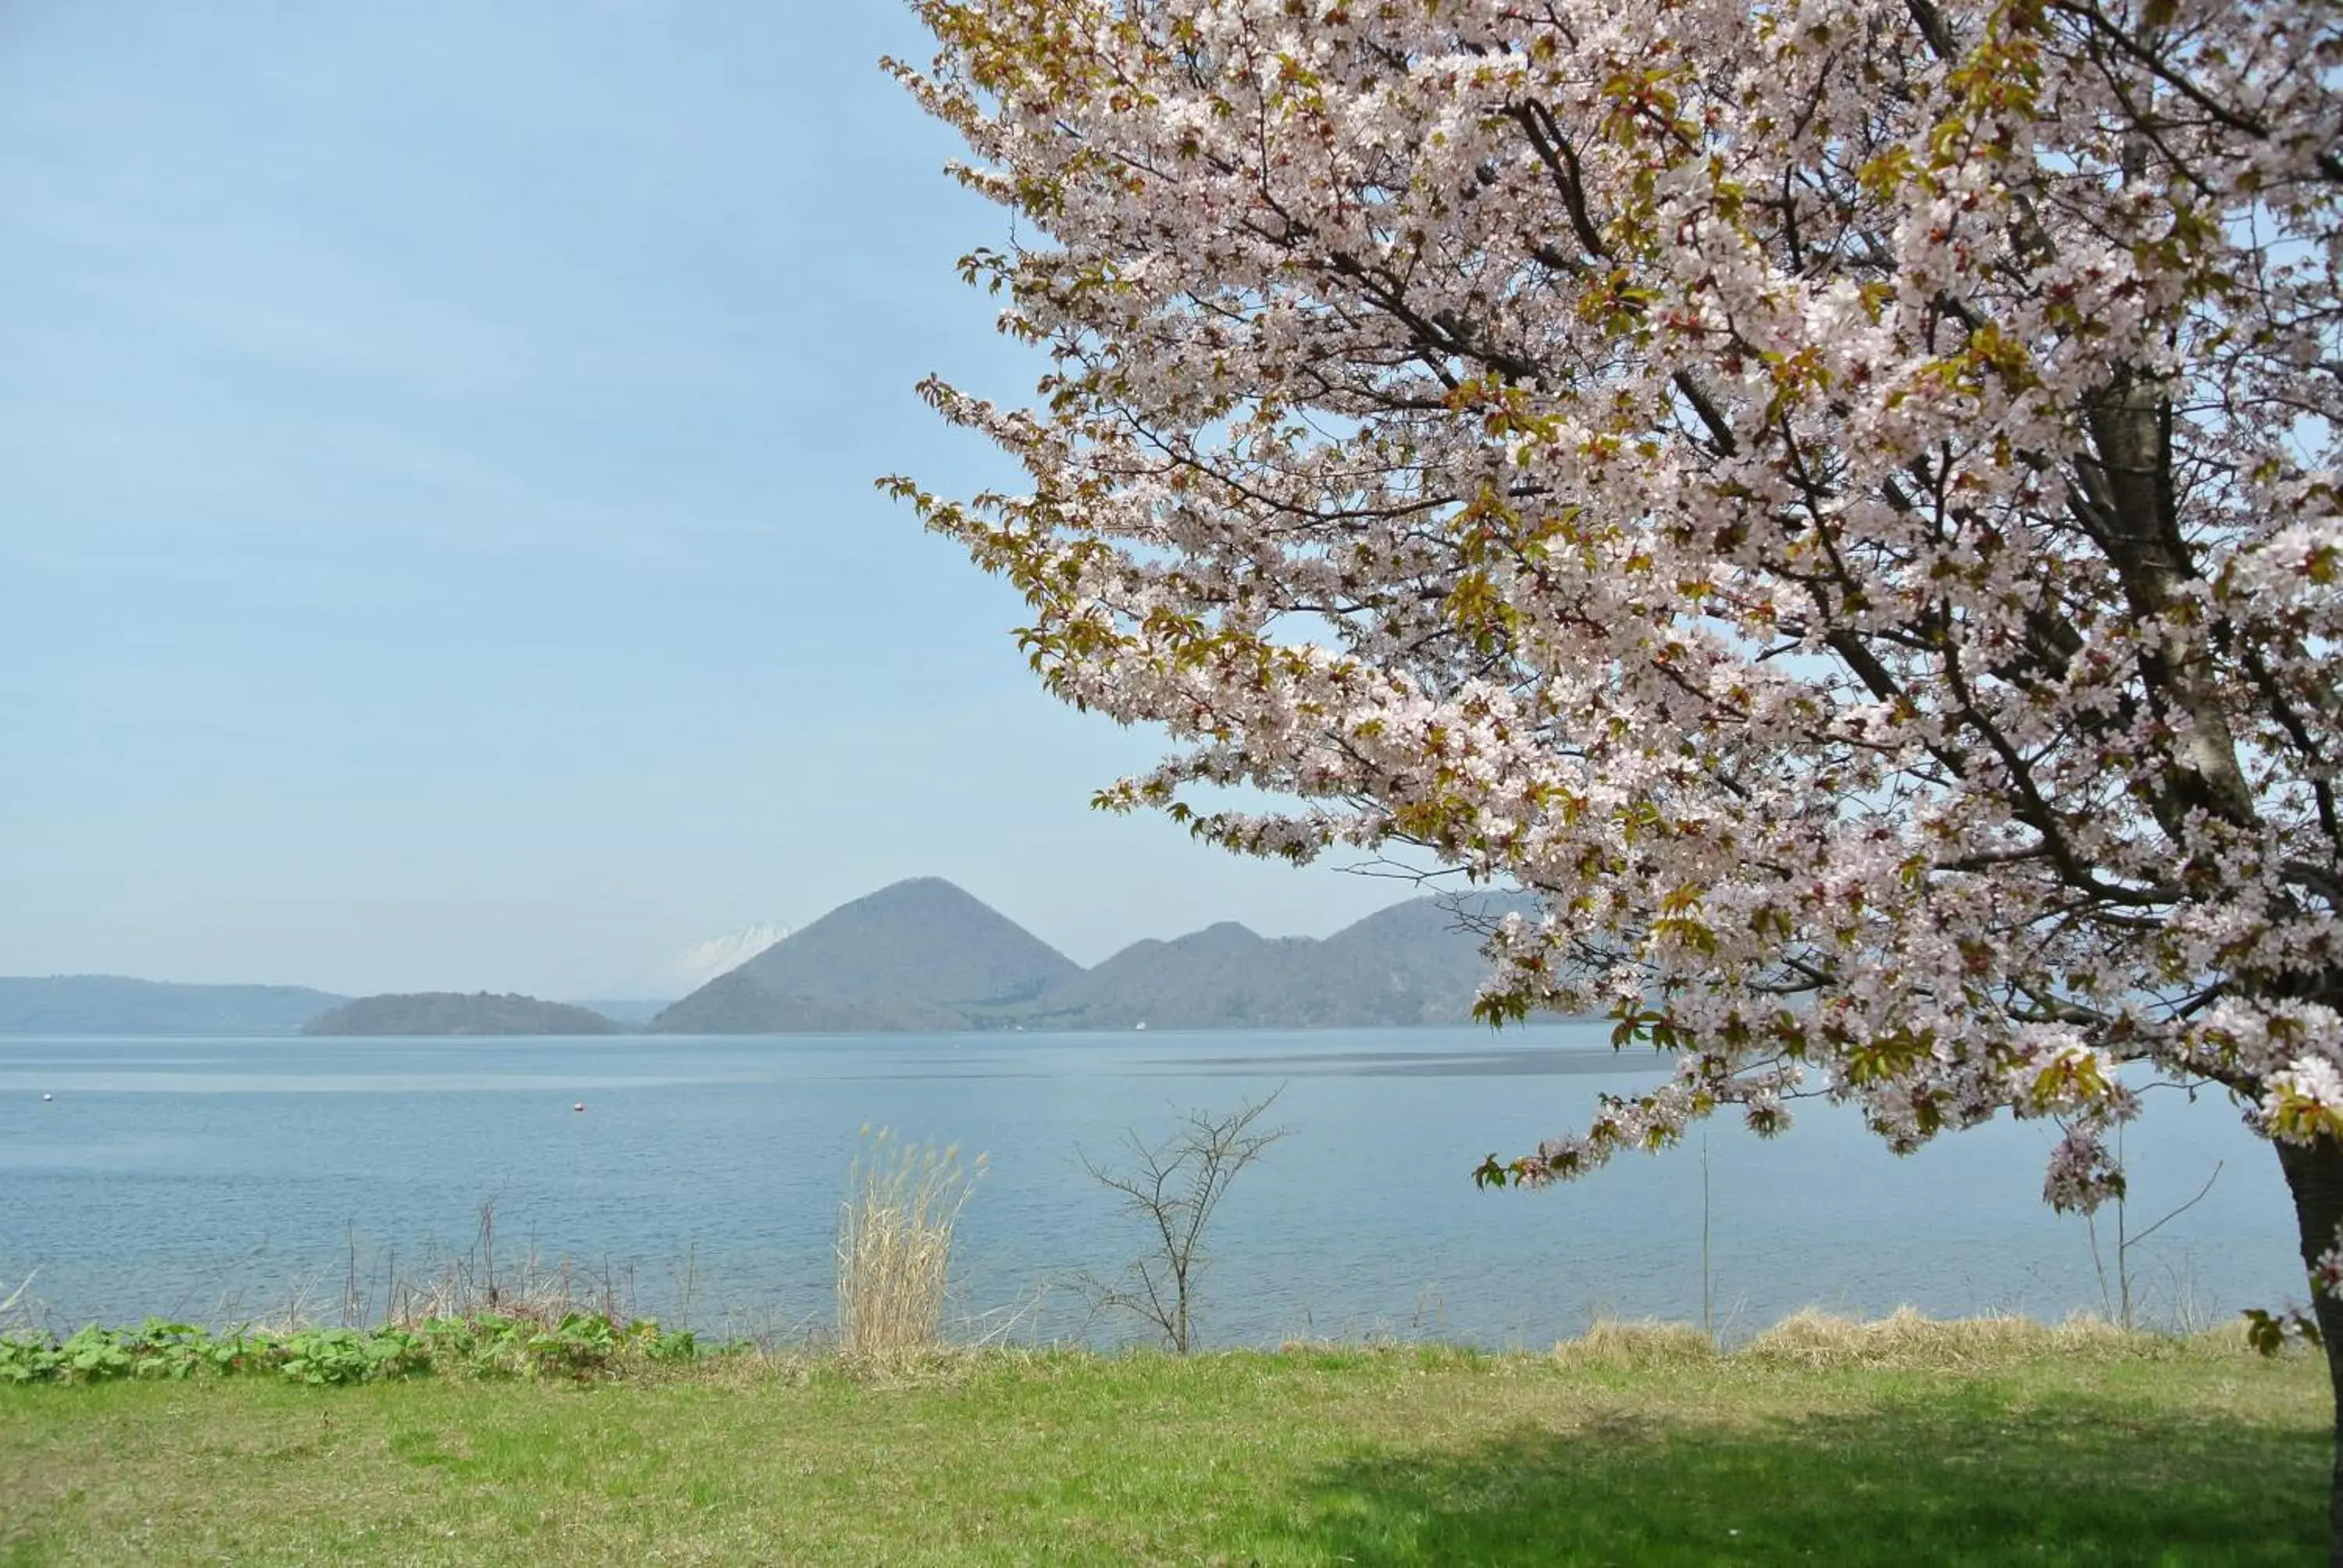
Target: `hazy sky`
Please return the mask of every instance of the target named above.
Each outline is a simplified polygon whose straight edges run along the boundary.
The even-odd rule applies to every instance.
[[[870,486],[891,470],[950,491],[1005,477],[990,453],[940,426],[910,391],[930,369],[1003,397],[1023,394],[1034,372],[950,264],[1005,223],[937,172],[952,147],[875,65],[882,52],[925,55],[909,15],[886,0],[401,0],[401,4],[14,0],[0,12],[0,973],[86,971],[383,989],[516,989],[564,997],[654,993],[670,956],[753,920],[798,921],[904,875],[946,875],[1087,963],[1133,940],[1235,917],[1268,933],[1323,933],[1402,895],[1395,883],[1233,859],[1160,820],[1094,814],[1089,792],[1153,755],[1146,737],[1061,709],[1039,692],[1007,634],[1022,607]]]

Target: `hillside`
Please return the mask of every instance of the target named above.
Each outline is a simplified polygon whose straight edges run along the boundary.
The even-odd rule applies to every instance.
[[[1478,930],[1510,912],[1534,913],[1534,900],[1521,894],[1470,893],[1462,895],[1418,898],[1382,910],[1327,938],[1322,945],[1320,963],[1349,1006],[1372,1010],[1393,1023],[1444,1023],[1469,1020],[1473,1002],[1490,970]]]
[[[769,1033],[930,1030],[968,1028],[1024,1002],[1081,971],[1070,960],[966,892],[939,878],[901,881],[835,910],[662,1011],[650,1024],[654,1031],[679,1033]]]
[[[1128,1029],[1142,1021],[1158,1028],[1220,1029],[1272,1026],[1313,1021],[1329,1009],[1313,963],[1320,943],[1302,938],[1265,939],[1239,923],[1224,921],[1170,940],[1150,939],[1132,944],[1090,970],[1059,983],[1015,1012],[1015,1020],[1032,1029]]]
[[[1231,921],[1172,940],[1139,941],[1087,971],[950,882],[924,879],[897,884],[836,910],[660,1012],[649,1027],[666,1033],[841,1033],[1017,1028],[1043,1030],[1215,1029],[1401,1026],[1465,1022],[1485,970],[1478,936],[1461,928],[1455,900],[1423,897],[1378,912],[1326,939],[1266,938]],[[1515,900],[1479,894],[1464,900],[1479,918],[1499,915]]]
[[[567,1000],[568,1004],[598,1013],[616,1024],[629,1028],[643,1025],[671,1003],[673,998],[655,999],[617,999],[575,998]]]
[[[289,1036],[298,1032],[306,1022],[347,999],[330,993],[291,986],[180,984],[108,976],[0,977],[0,1034],[236,1036]]]
[[[1013,1015],[1028,1028],[1124,1030],[1144,1021],[1151,1028],[1211,1029],[1403,1026],[1465,1022],[1486,969],[1478,935],[1460,928],[1458,915],[1446,900],[1423,897],[1378,912],[1322,940],[1304,938],[1265,939],[1232,921],[1168,941],[1150,940],[1128,947],[1090,970],[1062,981]],[[1499,903],[1485,899],[1473,906],[1480,913],[1502,912]]]
[[[352,1000],[309,1020],[301,1032],[314,1036],[414,1036],[593,1035],[618,1032],[618,1026],[602,1015],[579,1007],[518,995],[429,992],[378,995]]]

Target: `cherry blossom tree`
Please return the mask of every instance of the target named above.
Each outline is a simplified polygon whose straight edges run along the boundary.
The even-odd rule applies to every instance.
[[[963,264],[1050,362],[1031,406],[1001,406],[931,380],[932,405],[1014,456],[1031,488],[953,500],[888,481],[1031,602],[1023,644],[1046,687],[1076,705],[1168,732],[1167,759],[1101,795],[1109,808],[1160,807],[1220,845],[1303,861],[1332,849],[1406,851],[1537,900],[1493,933],[1484,1016],[1603,1010],[1675,1058],[1664,1085],[1481,1175],[1533,1185],[1581,1173],[1725,1109],[1777,1132],[1800,1093],[1848,1101],[1898,1151],[2006,1112],[2060,1124],[2046,1198],[2084,1211],[2123,1189],[2109,1136],[2160,1082],[2219,1086],[2273,1144],[2293,1196],[2317,1321],[2343,1380],[2343,830],[2336,655],[2343,588],[2337,452],[2343,394],[2343,6],[2310,0],[914,0],[939,54],[892,70],[972,151],[956,176],[1013,213],[1012,239]]]

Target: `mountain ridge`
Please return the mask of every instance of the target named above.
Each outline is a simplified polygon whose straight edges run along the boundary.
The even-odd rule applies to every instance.
[[[297,986],[156,981],[106,974],[0,977],[0,1035],[38,1034],[216,1037],[295,1036],[311,1017],[350,1000],[347,996]]]
[[[1326,938],[1264,937],[1230,920],[1172,939],[1141,939],[1086,970],[965,891],[938,878],[902,881],[843,905],[666,1009],[648,1027],[659,1033],[759,1034],[1161,1028],[1219,1029],[1401,1026],[1465,1022],[1487,968],[1478,935],[1462,928],[1466,913],[1485,920],[1525,903],[1518,895],[1483,894],[1410,900],[1372,914]]]
[[[1087,970],[951,882],[928,876],[892,884],[849,902],[771,944],[672,1003],[608,1003],[618,1018],[572,1004],[447,992],[406,992],[357,999],[302,987],[176,984],[109,976],[0,977],[0,1035],[289,1036],[303,1033],[610,1033],[787,1034],[1030,1030],[1226,1029],[1403,1026],[1464,1023],[1487,969],[1477,935],[1460,928],[1460,909],[1482,922],[1531,903],[1522,895],[1482,892],[1402,900],[1322,938],[1266,937],[1228,920],[1176,937],[1139,940]],[[358,1012],[327,1023],[328,1014],[356,1006]]]

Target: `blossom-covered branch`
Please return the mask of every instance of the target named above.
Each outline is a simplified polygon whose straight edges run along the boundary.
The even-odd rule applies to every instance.
[[[1629,0],[920,0],[941,52],[896,74],[973,152],[958,177],[1019,212],[1021,244],[966,261],[1053,365],[1034,407],[1005,407],[931,381],[932,404],[1018,458],[1031,488],[960,501],[897,487],[1032,605],[1024,646],[1050,689],[1082,707],[1163,727],[1176,749],[1106,803],[1164,808],[1225,846],[1304,860],[1332,846],[1414,845],[1474,877],[1534,891],[1540,911],[1494,930],[1486,1017],[1596,1009],[1678,1052],[1672,1081],[1483,1174],[1533,1182],[1576,1173],[1728,1105],[1774,1131],[1801,1082],[1853,1101],[1898,1149],[2006,1111],[2062,1121],[2047,1196],[2085,1210],[2121,1186],[2104,1134],[2137,1110],[2125,1064],[2228,1086],[2268,1135],[2302,1146],[2343,1138],[2343,855],[2333,649],[2343,611],[2336,444],[2343,421],[2343,110],[2338,12],[2325,4]],[[1196,791],[1234,783],[1292,802],[1271,813],[1206,809]]]

